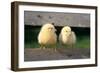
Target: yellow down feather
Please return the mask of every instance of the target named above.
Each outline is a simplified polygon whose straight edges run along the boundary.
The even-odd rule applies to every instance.
[[[73,32],[69,26],[64,26],[66,27],[63,27],[60,33],[59,38],[59,42],[62,44],[70,46],[74,45],[76,42],[76,36],[74,32]]]
[[[38,36],[38,43],[43,47],[45,47],[47,45],[55,45],[57,41],[57,36],[55,32],[56,30],[54,26],[52,24],[48,23],[46,24],[44,24],[41,29]]]

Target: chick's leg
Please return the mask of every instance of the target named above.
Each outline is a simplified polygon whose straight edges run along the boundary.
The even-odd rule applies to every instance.
[[[74,52],[74,44],[69,45],[71,46],[71,51]]]
[[[57,52],[57,48],[55,44],[54,47],[54,51]]]
[[[47,47],[43,46],[43,50],[47,49],[45,48]]]
[[[40,49],[44,48],[42,47],[44,46],[40,45]]]
[[[40,46],[41,49],[45,49],[45,46],[43,45]]]
[[[57,52],[57,49],[55,47],[54,51]]]

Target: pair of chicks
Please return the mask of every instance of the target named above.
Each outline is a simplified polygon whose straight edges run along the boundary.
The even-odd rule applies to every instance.
[[[41,48],[45,48],[46,45],[56,45],[57,41],[56,29],[55,28],[53,24],[47,23],[48,24],[44,24],[41,29],[38,36],[38,42],[41,46]],[[59,35],[59,43],[61,44],[70,46],[76,43],[76,36],[74,32],[73,32],[69,26],[64,26],[61,30],[60,34]]]

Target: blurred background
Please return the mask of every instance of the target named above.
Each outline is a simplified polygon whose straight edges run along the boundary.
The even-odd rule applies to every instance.
[[[56,26],[57,32],[56,31],[57,36],[59,36],[61,29],[64,26],[69,26],[73,29],[71,30],[74,31],[76,33],[77,41],[74,47],[75,48],[90,48],[90,16],[89,14],[71,13],[61,13],[57,12],[59,13],[55,12],[42,12],[30,11],[26,11],[25,10],[24,15],[25,21],[24,19],[25,27],[25,32],[24,30],[25,39],[24,37],[25,41],[24,39],[25,44],[25,48],[40,48],[40,44],[39,46],[37,38],[40,31],[42,25],[46,23],[54,23],[55,28]],[[58,42],[57,44],[57,48],[60,48],[61,46],[60,47]]]

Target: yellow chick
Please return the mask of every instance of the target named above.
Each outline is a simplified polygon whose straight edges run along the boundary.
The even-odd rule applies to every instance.
[[[56,45],[57,40],[57,36],[55,32],[56,30],[53,24],[49,23],[45,24],[44,24],[41,29],[38,36],[38,42],[41,46],[41,48],[45,48],[46,45],[51,45],[52,46]]]
[[[74,32],[73,32],[69,26],[64,26],[66,27],[63,27],[60,33],[59,37],[59,41],[61,44],[73,47],[73,46],[76,42],[76,36]]]

